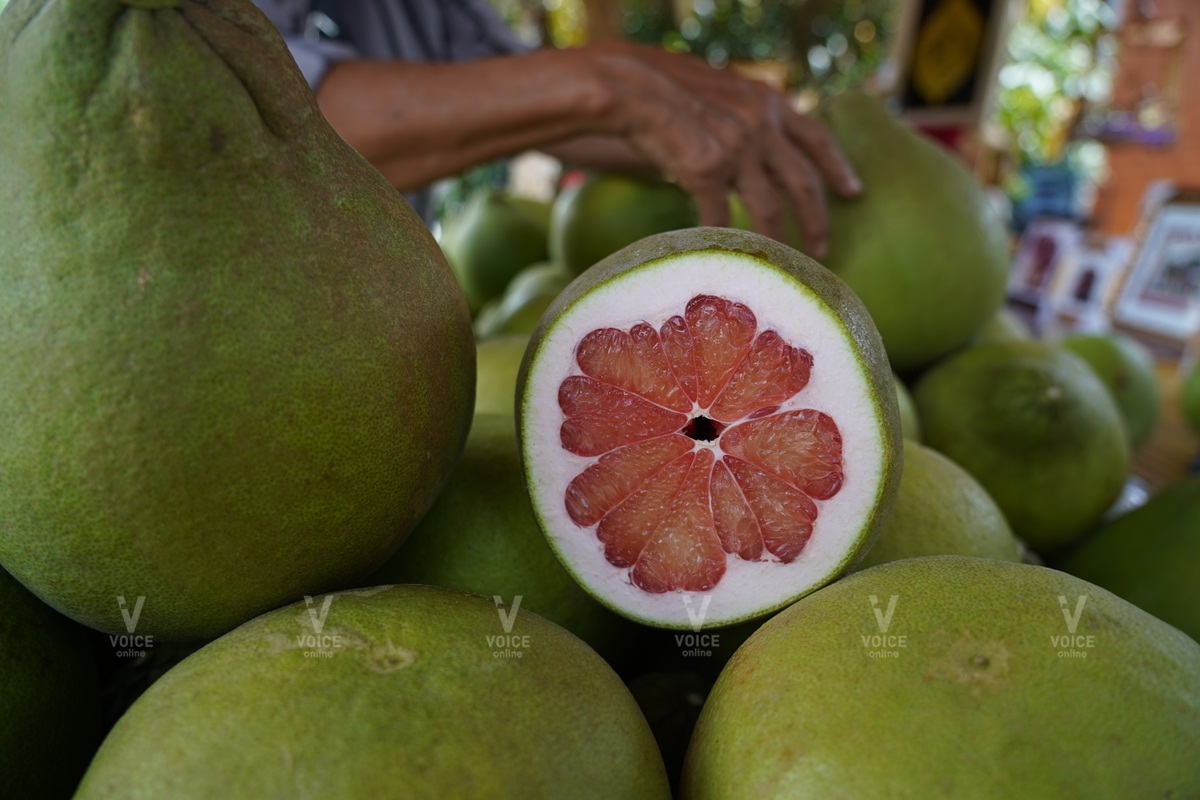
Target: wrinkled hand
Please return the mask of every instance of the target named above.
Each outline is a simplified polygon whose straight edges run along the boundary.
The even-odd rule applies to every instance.
[[[735,191],[740,195],[757,231],[781,239],[784,210],[790,206],[797,218],[811,254],[820,259],[826,251],[829,227],[824,191],[826,181],[840,196],[851,197],[862,191],[859,180],[823,125],[790,109],[785,97],[765,84],[714,68],[699,58],[672,54],[657,48],[621,42],[591,45],[577,51],[611,88],[612,130],[696,198],[703,225],[727,225],[729,221],[728,193]]]

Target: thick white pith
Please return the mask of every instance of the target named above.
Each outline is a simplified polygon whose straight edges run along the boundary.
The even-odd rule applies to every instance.
[[[521,419],[524,463],[533,506],[553,549],[583,587],[607,605],[632,618],[666,627],[689,628],[701,621],[707,627],[751,618],[782,606],[829,581],[846,566],[866,535],[885,472],[886,436],[870,382],[852,338],[832,312],[803,284],[775,267],[752,258],[722,251],[705,251],[666,258],[629,271],[587,293],[568,308],[546,332],[528,372]],[[558,402],[558,387],[567,376],[581,373],[574,357],[576,345],[592,330],[609,327],[625,329],[644,321],[659,329],[668,317],[682,315],[688,301],[702,293],[742,302],[756,314],[759,332],[774,328],[789,344],[807,350],[814,359],[809,384],[780,410],[812,408],[832,416],[842,436],[844,481],[839,492],[827,501],[815,500],[819,513],[811,537],[798,559],[786,565],[774,560],[749,562],[729,554],[726,573],[715,588],[705,593],[675,592],[651,594],[631,584],[627,570],[608,563],[594,526],[580,529],[569,517],[563,500],[568,483],[598,459],[577,456],[562,448],[559,430],[564,418]],[[696,447],[715,447],[719,457],[719,442],[696,442]]]

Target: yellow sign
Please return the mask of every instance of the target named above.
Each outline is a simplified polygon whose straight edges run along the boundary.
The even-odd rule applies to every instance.
[[[983,40],[985,21],[978,9],[970,0],[942,0],[925,22],[918,35],[913,66],[912,81],[913,87],[927,105],[943,104],[975,74]]]

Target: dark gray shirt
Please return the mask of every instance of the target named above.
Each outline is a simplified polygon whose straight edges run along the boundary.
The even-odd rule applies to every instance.
[[[376,59],[422,61],[460,61],[525,51],[527,47],[516,39],[485,0],[254,0],[279,29],[309,84],[315,89],[333,63],[352,59]],[[404,195],[417,212],[428,222],[431,211],[429,189]]]

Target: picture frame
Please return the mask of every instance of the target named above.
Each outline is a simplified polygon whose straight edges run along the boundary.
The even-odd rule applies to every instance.
[[[1061,265],[1083,247],[1084,233],[1078,222],[1071,219],[1047,217],[1031,220],[1021,238],[1011,267],[1008,285],[1008,296],[1014,300],[1036,308],[1040,307],[1050,288]]]
[[[1185,193],[1162,205],[1145,227],[1138,251],[1119,293],[1114,310],[1114,319],[1120,325],[1161,337],[1180,345],[1200,332],[1200,195]]]
[[[1088,238],[1082,246],[1064,254],[1048,288],[1041,326],[1077,330],[1100,329],[1107,326],[1107,320],[1133,251],[1134,241],[1127,237],[1100,236]]]

